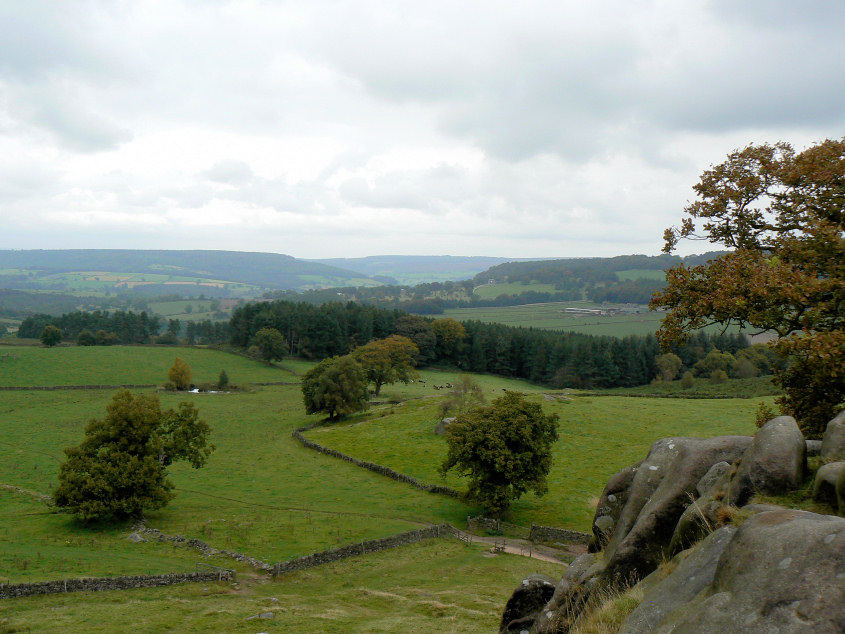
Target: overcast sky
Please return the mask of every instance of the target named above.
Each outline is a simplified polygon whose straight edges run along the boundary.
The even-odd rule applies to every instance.
[[[700,172],[746,144],[787,140],[798,148],[845,134],[845,1],[667,1],[432,2],[366,1],[240,2],[0,0],[0,248],[146,248],[269,251],[307,258],[400,254],[556,257],[660,253],[663,229],[680,221]],[[709,245],[696,243],[680,252],[704,252]]]

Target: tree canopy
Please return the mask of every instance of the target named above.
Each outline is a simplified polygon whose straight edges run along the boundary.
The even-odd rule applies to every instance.
[[[190,387],[193,375],[192,374],[192,370],[189,364],[179,357],[176,357],[173,364],[168,372],[168,380],[174,385],[177,390],[185,390]]]
[[[723,163],[704,172],[695,188],[697,199],[685,208],[686,216],[679,227],[666,229],[664,252],[671,252],[682,239],[705,239],[732,249],[729,253],[696,267],[676,266],[667,271],[667,287],[653,298],[652,306],[670,310],[657,333],[664,347],[711,323],[734,324],[776,334],[775,350],[790,363],[776,372],[776,379],[786,394],[778,400],[782,412],[794,415],[805,434],[817,438],[845,401],[845,309],[845,140],[827,140],[798,153],[787,143],[752,145],[731,153]]]
[[[270,327],[263,327],[253,336],[253,343],[260,351],[262,357],[268,364],[275,360],[282,360],[287,349],[287,345],[282,335],[277,329]]]
[[[324,360],[303,375],[301,389],[307,414],[326,413],[330,419],[335,420],[366,408],[368,403],[367,378],[364,370],[358,362],[348,355]]]
[[[180,403],[177,410],[161,411],[158,397],[154,394],[134,396],[129,390],[121,390],[113,396],[104,419],[93,419],[86,427],[84,441],[78,446],[65,449],[67,460],[60,466],[58,487],[53,496],[58,506],[69,510],[83,520],[121,519],[138,516],[145,510],[161,508],[172,498],[173,483],[168,479],[166,467],[175,461],[185,460],[195,468],[201,468],[215,448],[208,441],[211,428],[199,417],[198,410],[189,402]]]
[[[558,418],[556,414],[545,415],[540,405],[526,400],[521,394],[509,391],[488,406],[460,414],[447,429],[448,454],[440,469],[444,473],[454,468],[461,474],[469,476],[468,496],[493,514],[499,515],[506,511],[512,502],[528,491],[542,496],[547,490],[547,478],[552,462],[552,445],[557,439]]]
[[[50,325],[45,326],[40,336],[40,339],[43,344],[49,347],[53,347],[61,342],[63,338],[63,331],[54,325],[50,324]]]
[[[415,362],[414,357],[419,351],[416,345],[409,338],[399,335],[392,335],[386,338],[372,341],[355,349],[352,354],[353,358],[363,367],[368,381],[374,385],[374,391],[377,396],[383,385],[397,382],[408,383],[417,375],[414,369]]]

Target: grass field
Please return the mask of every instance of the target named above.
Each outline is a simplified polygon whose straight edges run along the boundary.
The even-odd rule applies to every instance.
[[[205,319],[201,315],[208,314],[212,314],[211,309],[212,300],[176,300],[175,301],[155,302],[148,303],[149,309],[154,313],[169,318],[181,318],[186,317],[190,319]]]
[[[759,401],[755,399],[704,400],[574,396],[568,401],[549,401],[535,395],[547,413],[557,413],[560,418],[560,439],[556,445],[554,463],[549,478],[549,493],[540,499],[531,494],[514,504],[511,522],[527,526],[532,523],[588,530],[594,513],[593,500],[599,496],[608,478],[619,470],[644,458],[651,444],[658,439],[673,436],[709,437],[728,434],[751,434],[755,431],[754,412]],[[408,403],[402,411],[374,410],[366,417],[310,431],[307,436],[316,442],[359,458],[382,464],[427,482],[443,483],[437,469],[446,454],[445,440],[433,433],[438,418],[436,401]],[[450,474],[445,481],[447,485],[461,487],[460,479]],[[760,399],[771,404],[771,396]]]
[[[554,284],[532,283],[533,284],[511,283],[498,283],[496,284],[487,284],[476,287],[473,291],[473,295],[481,299],[493,299],[503,294],[510,295],[518,295],[526,291],[537,292],[542,292],[555,293],[556,289]]]
[[[123,631],[271,632],[438,632],[471,633],[496,631],[505,601],[528,573],[539,572],[553,577],[561,574],[562,566],[510,555],[487,556],[486,550],[451,540],[439,539],[352,559],[303,572],[288,574],[276,581],[251,580],[241,575],[238,584],[189,584],[154,589],[32,597],[0,602],[0,631],[118,632]],[[273,619],[249,619],[263,613],[273,613]]]
[[[628,280],[648,279],[653,280],[665,280],[665,271],[652,269],[630,269],[623,271],[617,271],[616,274],[619,279],[623,281]]]
[[[554,302],[505,307],[490,307],[447,309],[444,314],[459,321],[476,320],[487,323],[497,323],[506,325],[576,332],[593,335],[605,335],[619,337],[652,334],[657,330],[662,314],[650,312],[644,308],[638,314],[624,314],[608,316],[578,315],[563,314],[563,309],[567,307],[597,308],[601,306],[590,302]]]
[[[525,574],[534,571],[561,573],[559,568],[513,556],[486,557],[484,551],[447,540],[436,540],[289,575],[272,584],[236,563],[243,582],[238,587],[200,584],[151,590],[38,597],[0,602],[0,630],[120,631],[124,629],[214,631],[296,630],[301,631],[489,631],[495,628],[506,599]],[[201,471],[177,463],[170,470],[177,497],[163,510],[147,513],[147,525],[168,533],[201,539],[216,548],[235,550],[271,563],[323,549],[446,521],[458,526],[481,510],[447,497],[429,494],[300,446],[290,431],[318,419],[305,415],[298,384],[224,394],[159,394],[164,409],[184,400],[192,400],[211,427],[216,451]],[[131,524],[84,525],[7,486],[48,494],[55,488],[63,448],[81,442],[86,422],[102,415],[114,392],[109,390],[0,391],[0,485],[0,548],[0,582],[13,582],[87,576],[192,571],[201,557],[192,550],[161,543],[132,544],[126,540]],[[726,433],[752,433],[754,400],[698,401],[612,397],[575,397],[570,401],[544,400],[540,386],[480,375],[477,379],[492,398],[506,389],[520,390],[561,416],[561,436],[546,498],[527,497],[515,504],[512,521],[586,528],[592,513],[591,500],[599,496],[609,474],[643,458],[652,440],[674,434],[710,436]],[[313,363],[284,361],[284,371],[216,350],[143,347],[71,348],[16,348],[16,365],[0,361],[3,384],[51,384],[160,382],[176,353],[187,359],[200,379],[214,380],[222,367],[235,382],[295,379]],[[445,453],[444,439],[432,434],[442,396],[432,385],[456,381],[457,373],[423,371],[424,382],[386,386],[373,408],[339,425],[318,427],[308,434],[318,442],[433,482],[441,482],[436,470]],[[246,621],[247,617],[267,610],[275,613],[274,621]],[[220,557],[210,562],[233,568],[233,560]],[[462,487],[460,477],[449,476],[447,483]]]
[[[100,385],[139,384],[164,384],[175,357],[180,356],[192,367],[194,383],[216,382],[222,368],[226,370],[232,384],[297,380],[290,370],[297,365],[295,361],[281,363],[282,368],[273,367],[239,356],[204,348],[186,347],[130,346],[90,347],[64,346],[52,348],[33,346],[23,347],[3,347],[0,356],[0,386]]]

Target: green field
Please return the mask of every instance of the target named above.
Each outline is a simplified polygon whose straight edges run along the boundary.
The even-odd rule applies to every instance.
[[[126,540],[131,524],[83,525],[9,486],[49,495],[55,487],[63,448],[81,442],[86,422],[102,415],[114,392],[107,390],[0,391],[0,513],[0,582],[193,570],[199,560],[239,570],[241,585],[195,584],[161,589],[38,597],[0,602],[0,631],[19,629],[78,631],[160,630],[223,631],[293,630],[300,631],[490,631],[496,627],[504,602],[525,574],[536,571],[559,575],[561,568],[514,556],[496,555],[449,540],[436,540],[288,575],[274,583],[222,555],[206,561],[194,550],[158,542],[135,544]],[[429,494],[300,446],[290,432],[319,418],[305,415],[297,379],[312,363],[284,360],[282,370],[213,349],[118,347],[11,348],[18,358],[0,361],[1,384],[161,383],[176,353],[191,363],[198,380],[215,380],[222,367],[234,382],[289,381],[293,383],[224,394],[159,393],[163,408],[175,407],[180,400],[191,400],[211,427],[216,450],[203,470],[194,470],[181,463],[170,468],[177,496],[166,508],[147,514],[147,525],[168,533],[201,539],[216,548],[235,550],[271,563],[320,550],[446,521],[458,526],[481,509],[444,496]],[[520,390],[561,416],[561,430],[547,497],[528,496],[515,505],[511,521],[525,525],[536,523],[585,529],[608,475],[643,458],[653,440],[674,434],[703,436],[753,432],[753,400],[699,401],[613,397],[574,397],[570,400],[547,400],[539,386],[481,375],[477,379],[491,399],[506,389]],[[445,454],[444,440],[432,432],[443,393],[432,386],[456,381],[458,373],[423,371],[423,382],[387,386],[371,409],[340,424],[316,428],[307,434],[318,442],[432,482],[442,482],[436,471]],[[246,621],[248,615],[274,611],[274,621]],[[446,483],[461,488],[461,478],[450,475]]]
[[[298,380],[291,370],[298,365],[296,361],[282,362],[282,368],[270,367],[247,358],[203,348],[185,347],[130,346],[92,347],[61,346],[53,348],[9,346],[0,349],[0,386],[163,384],[167,381],[167,373],[177,355],[182,358],[193,368],[193,383],[215,382],[223,368],[227,373],[231,383],[273,382]]]
[[[148,304],[149,310],[155,314],[170,318],[186,318],[194,320],[199,320],[212,317],[203,317],[204,314],[212,314],[211,308],[212,300],[196,300],[181,300],[158,302],[152,302]],[[188,307],[192,309],[188,313]]]
[[[556,289],[554,284],[532,283],[533,284],[511,283],[498,283],[496,284],[488,284],[479,286],[474,289],[473,295],[481,299],[494,299],[500,295],[504,294],[509,295],[518,295],[521,293],[529,291],[554,293]]]
[[[570,400],[547,400],[536,394],[533,399],[541,403],[545,411],[557,413],[560,418],[560,438],[555,447],[555,458],[549,478],[549,493],[539,499],[531,493],[513,506],[511,522],[526,526],[532,523],[589,531],[594,509],[593,505],[608,478],[619,470],[644,458],[653,441],[675,435],[703,438],[731,434],[754,434],[754,413],[760,400],[771,404],[772,398],[707,400],[572,396]],[[445,439],[433,433],[438,420],[436,401],[413,402],[382,416],[386,408],[372,412],[369,417],[311,431],[307,434],[310,439],[358,458],[382,464],[430,483],[444,483],[437,470],[446,453]],[[460,479],[450,473],[444,484],[461,487]]]
[[[662,314],[648,311],[644,306],[639,313],[601,316],[589,315],[572,315],[563,313],[563,309],[568,307],[583,308],[600,308],[600,305],[584,301],[577,302],[553,302],[504,307],[487,307],[450,309],[444,310],[444,315],[460,321],[475,320],[487,323],[497,323],[509,326],[578,332],[593,335],[603,335],[619,337],[652,334],[657,330]]]
[[[630,280],[648,279],[653,280],[665,280],[665,271],[653,269],[628,269],[630,270],[619,271],[615,272],[617,276],[621,281]]]
[[[289,574],[277,581],[251,580],[240,574],[238,585],[218,584],[191,584],[153,589],[31,597],[0,602],[0,631],[68,631],[91,632],[154,631],[238,632],[276,631],[281,632],[426,632],[476,633],[496,631],[504,604],[526,575],[535,572],[555,577],[561,574],[562,566],[510,555],[488,556],[487,550],[476,546],[465,546],[455,540],[431,540],[399,549],[376,553],[306,571]],[[273,613],[274,619],[249,619],[261,613]]]

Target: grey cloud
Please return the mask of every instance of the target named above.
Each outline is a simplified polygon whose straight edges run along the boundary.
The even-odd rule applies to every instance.
[[[212,181],[233,185],[243,185],[248,183],[253,179],[254,173],[248,164],[242,161],[232,159],[228,159],[217,163],[204,173],[205,177]]]
[[[70,149],[83,152],[90,152],[114,149],[133,138],[132,131],[113,124],[106,116],[96,113],[70,101],[63,103],[51,96],[40,102],[33,100],[26,113],[19,111],[32,125],[52,133],[62,145]]]

